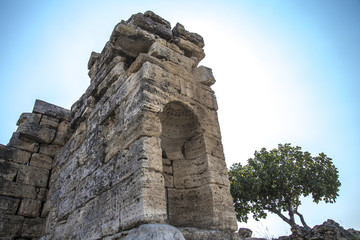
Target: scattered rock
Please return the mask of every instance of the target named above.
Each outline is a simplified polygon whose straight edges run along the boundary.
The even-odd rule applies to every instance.
[[[277,240],[349,240],[360,239],[360,231],[355,230],[351,229],[346,230],[336,222],[333,220],[329,219],[320,225],[317,225],[309,231],[303,230],[305,229],[301,227],[293,228],[292,231],[293,233],[289,236],[283,236],[278,238]]]
[[[251,230],[247,228],[240,228],[238,231],[238,232],[240,239],[249,238],[252,236],[252,230]]]

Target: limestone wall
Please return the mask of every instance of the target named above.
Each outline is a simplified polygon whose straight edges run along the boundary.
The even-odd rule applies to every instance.
[[[112,34],[101,53],[92,53],[88,65],[91,82],[87,90],[71,108],[71,112],[55,107],[56,111],[39,111],[37,105],[25,125],[20,124],[18,131],[4,151],[8,151],[11,146],[27,151],[31,163],[26,166],[27,161],[22,162],[23,166],[12,160],[10,169],[31,169],[35,167],[41,181],[28,180],[27,184],[39,190],[35,196],[16,196],[6,193],[8,187],[2,184],[1,194],[14,200],[13,207],[5,207],[14,221],[23,221],[25,226],[26,216],[20,216],[17,205],[25,204],[25,198],[37,200],[41,207],[31,216],[39,222],[39,230],[46,217],[42,233],[44,239],[124,239],[130,230],[147,223],[170,224],[180,230],[186,239],[236,239],[233,234],[237,226],[231,198],[217,115],[217,102],[211,86],[215,81],[210,68],[196,65],[205,57],[203,49],[204,43],[200,35],[189,32],[179,23],[172,30],[170,23],[151,12],[134,14],[130,19],[116,25]],[[55,156],[54,161],[40,171],[34,164],[36,157],[42,159]],[[14,177],[6,173],[8,184],[18,184],[13,182]],[[16,229],[16,236],[24,236],[23,229]],[[64,112],[64,118],[54,112]],[[48,183],[47,178],[51,169],[51,176]],[[24,237],[39,237],[37,229],[37,235]],[[23,179],[17,175],[16,179]],[[38,117],[37,113],[44,114]]]
[[[56,154],[62,147],[66,141],[66,131],[69,125],[70,111],[42,101],[37,100],[32,113],[23,113],[20,117],[17,123],[18,127],[7,146],[0,145],[0,238],[13,239],[14,237],[29,238],[39,238],[43,231],[46,215],[43,211],[43,207],[47,193],[49,176],[51,171],[53,159]]]

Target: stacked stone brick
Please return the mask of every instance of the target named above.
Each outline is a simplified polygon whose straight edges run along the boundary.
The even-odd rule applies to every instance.
[[[49,169],[42,167],[44,182],[28,176],[27,185],[44,190],[42,194],[28,199],[38,200],[41,205],[33,218],[39,221],[39,230],[46,216],[46,222],[43,226],[41,236],[45,239],[143,239],[163,233],[168,236],[164,239],[235,239],[236,221],[231,198],[217,115],[217,102],[211,86],[215,81],[210,68],[196,65],[204,58],[204,41],[200,35],[188,31],[179,23],[172,30],[169,22],[149,11],[132,15],[129,20],[119,22],[101,53],[92,53],[88,65],[91,82],[87,90],[71,108],[71,114],[60,108],[41,110],[35,103],[34,113],[22,119],[17,133],[9,145],[17,147],[24,146],[31,156],[30,162],[26,161],[19,169],[27,167],[40,168],[34,165],[33,158],[47,166],[45,156],[55,157],[51,168],[51,176],[48,184]],[[17,233],[24,237],[36,237],[40,236],[23,236],[24,229],[18,229]],[[63,116],[50,113],[66,112]],[[11,214],[18,217],[19,209]],[[11,184],[14,177],[7,175]],[[4,185],[2,192],[9,188]],[[48,190],[45,204],[46,186]]]
[[[56,154],[62,147],[66,141],[66,131],[69,124],[70,115],[70,111],[54,105],[38,100],[37,99],[32,113],[23,113],[18,120],[18,129],[13,135],[7,147],[0,144],[0,239],[10,239],[17,238],[26,239],[39,238],[42,233],[46,215],[43,212],[43,207],[48,191],[48,182],[52,166],[53,159]]]

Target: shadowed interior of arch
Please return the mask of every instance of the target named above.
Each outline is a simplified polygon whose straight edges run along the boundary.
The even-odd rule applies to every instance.
[[[169,102],[160,114],[160,118],[162,126],[161,142],[163,167],[163,174],[165,179],[165,183],[167,206],[167,215],[169,224],[176,226],[201,227],[206,224],[203,218],[199,218],[199,211],[211,213],[211,206],[205,204],[203,198],[211,194],[199,189],[207,183],[207,170],[205,145],[199,121],[197,117],[191,109],[184,104],[179,102]]]

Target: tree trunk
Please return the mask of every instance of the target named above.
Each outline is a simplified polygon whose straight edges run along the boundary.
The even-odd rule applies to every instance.
[[[307,231],[310,231],[311,229],[306,223],[302,214],[300,214],[296,209],[295,214],[297,214],[298,215],[300,219],[302,224]]]
[[[291,203],[291,200],[287,201],[289,208],[288,212],[289,212],[290,223],[291,227],[295,227],[297,224],[295,222],[294,211],[293,207]]]

